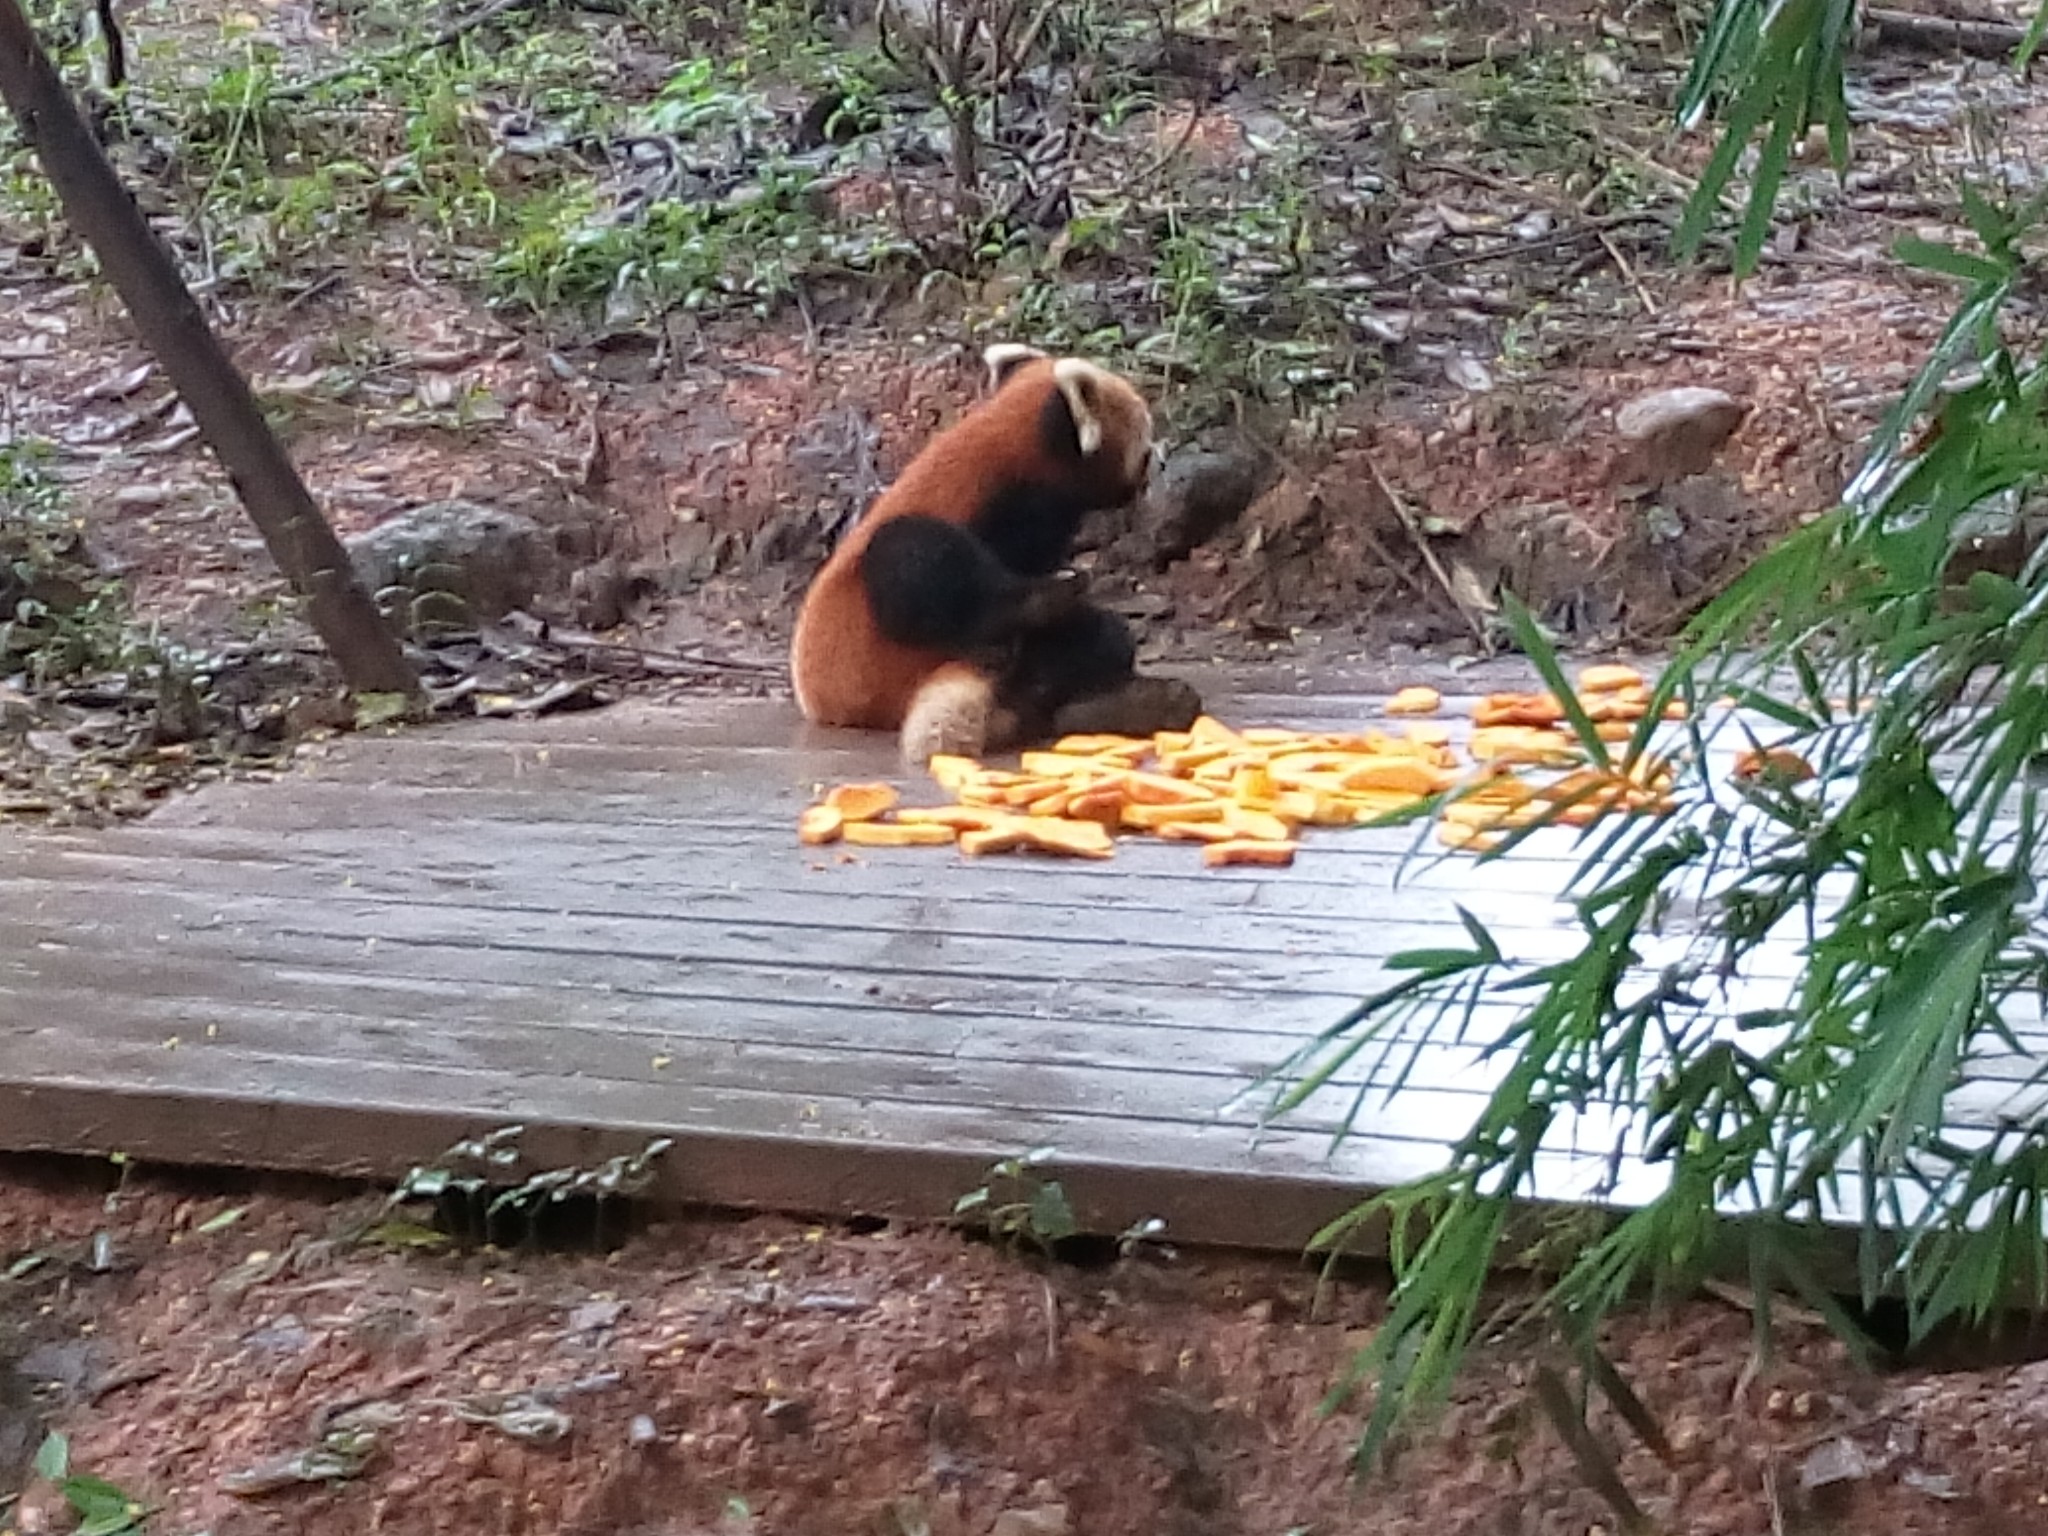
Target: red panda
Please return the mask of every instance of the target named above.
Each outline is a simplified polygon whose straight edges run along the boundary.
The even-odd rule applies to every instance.
[[[1079,580],[1063,570],[1085,516],[1131,502],[1145,491],[1155,453],[1151,413],[1142,395],[1126,380],[1091,363],[1008,343],[986,350],[992,394],[926,445],[834,550],[807,591],[791,646],[792,679],[799,708],[812,723],[899,732],[905,759],[917,764],[940,752],[980,755],[1056,730],[1063,710],[1087,702],[1090,720],[1127,719],[1131,730],[1183,728],[1199,713],[1199,701],[1185,684],[1135,674],[1135,641],[1121,619],[1082,601]]]

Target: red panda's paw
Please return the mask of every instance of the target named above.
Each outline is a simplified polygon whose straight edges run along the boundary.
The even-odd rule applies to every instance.
[[[1145,736],[1160,731],[1180,731],[1188,729],[1202,712],[1201,697],[1192,686],[1177,678],[1147,675],[1133,677],[1114,688],[1067,702],[1055,712],[1053,723],[1057,735],[1118,735]]]
[[[922,767],[936,755],[980,757],[988,750],[993,728],[1000,724],[991,681],[983,675],[958,666],[943,668],[925,681],[909,705],[899,734],[903,761],[912,767]]]

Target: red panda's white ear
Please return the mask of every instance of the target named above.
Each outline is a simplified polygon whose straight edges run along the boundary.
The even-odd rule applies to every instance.
[[[1095,387],[1100,377],[1100,370],[1094,365],[1082,359],[1063,358],[1054,365],[1054,380],[1065,399],[1076,430],[1080,451],[1084,457],[1091,456],[1101,448],[1104,434],[1103,423],[1094,401]]]
[[[997,343],[986,348],[983,355],[988,374],[987,388],[991,393],[1000,388],[1014,370],[1025,363],[1046,356],[1041,350],[1019,343]]]

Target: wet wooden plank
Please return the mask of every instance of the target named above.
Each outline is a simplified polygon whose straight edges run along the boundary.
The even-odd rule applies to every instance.
[[[1083,1212],[1105,1228],[1160,1214],[1181,1239],[1293,1247],[1363,1192],[1431,1170],[1504,1068],[1480,1049],[1511,1015],[1482,1009],[1469,1036],[1412,1022],[1389,1053],[1365,1052],[1283,1126],[1258,1128],[1256,1079],[1387,978],[1390,952],[1452,940],[1461,903],[1529,959],[1567,954],[1574,935],[1555,899],[1585,846],[1562,831],[1504,865],[1437,859],[1412,829],[1317,832],[1291,871],[1202,871],[1196,849],[1130,843],[1108,866],[964,860],[946,850],[801,850],[793,816],[821,782],[882,777],[905,783],[886,741],[806,729],[785,704],[719,701],[686,712],[646,710],[355,739],[276,783],[209,786],[136,828],[0,838],[0,1146],[349,1171],[388,1179],[457,1139],[517,1119],[541,1158],[584,1162],[673,1136],[665,1190],[680,1199],[807,1210],[943,1213],[993,1157],[1051,1143]],[[1372,726],[1381,695],[1266,696],[1233,701],[1231,719],[1350,729]],[[1640,1198],[1648,1175],[1593,1154],[1545,1158],[1542,1187],[1559,1198]],[[2026,1054],[1987,1061],[1964,1119],[1984,1124],[2025,1080]],[[1796,957],[1774,953],[1721,1002],[1730,1011],[1781,999]],[[1616,1112],[1592,1106],[1579,1144],[1605,1149]],[[1356,1134],[1333,1151],[1331,1132],[1356,1103]]]

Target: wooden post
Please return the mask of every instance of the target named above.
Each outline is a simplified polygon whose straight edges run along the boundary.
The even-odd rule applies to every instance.
[[[418,695],[418,679],[395,636],[358,580],[345,551],[262,414],[253,392],[212,330],[165,248],[105,158],[17,0],[0,0],[0,92],[59,195],[67,220],[85,240],[236,489],[276,563],[306,602],[310,621],[353,691]]]

